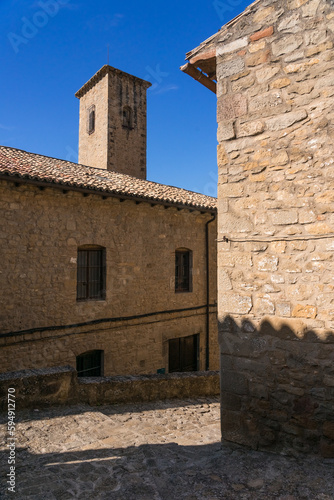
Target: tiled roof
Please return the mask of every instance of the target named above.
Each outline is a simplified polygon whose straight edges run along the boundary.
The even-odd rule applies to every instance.
[[[59,187],[77,189],[122,197],[171,205],[181,206],[208,211],[217,209],[217,199],[212,197],[175,187],[144,180],[128,175],[102,169],[85,166],[67,161],[44,156],[8,147],[0,146],[0,178],[9,180],[45,183]]]

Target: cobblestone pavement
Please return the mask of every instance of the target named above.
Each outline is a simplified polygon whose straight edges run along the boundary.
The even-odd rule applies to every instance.
[[[143,404],[90,407],[85,405],[72,407],[17,412],[16,447],[15,493],[8,492],[6,483],[9,470],[6,426],[2,417],[1,424],[1,485],[0,498],[14,498],[18,500],[65,500],[70,499],[91,500],[140,500],[265,499],[294,500],[305,499],[334,500],[334,461],[314,458],[291,458],[252,451],[229,444],[220,445],[219,404],[217,399],[203,399],[194,401],[168,401]]]

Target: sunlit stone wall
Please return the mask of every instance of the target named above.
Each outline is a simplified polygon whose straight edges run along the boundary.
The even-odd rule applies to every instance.
[[[334,260],[334,86],[334,8],[332,2],[317,0],[264,1],[256,3],[242,16],[220,32],[216,46],[217,62],[217,98],[219,188],[218,254],[219,320],[221,354],[222,438],[262,449],[272,449],[284,452],[316,452],[328,457],[334,455]]]

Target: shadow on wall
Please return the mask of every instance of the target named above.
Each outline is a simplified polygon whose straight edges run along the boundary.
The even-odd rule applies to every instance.
[[[292,454],[301,453],[319,453],[326,457],[334,457],[334,336],[332,331],[325,332],[306,329],[302,321],[296,320],[289,324],[278,318],[265,319],[257,328],[249,319],[242,320],[240,325],[230,316],[226,316],[219,324],[219,336],[221,356],[221,395],[222,437],[226,440],[260,449],[276,451]]]

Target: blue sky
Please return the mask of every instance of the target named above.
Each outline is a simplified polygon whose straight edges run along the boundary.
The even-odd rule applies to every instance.
[[[251,1],[235,0],[174,0],[149,2],[129,0],[121,2],[102,0],[91,1],[75,0],[2,0],[0,6],[1,59],[2,77],[0,81],[1,102],[0,113],[0,144],[77,162],[79,102],[73,94],[107,62],[107,48],[109,44],[109,65],[148,80],[154,85],[148,91],[148,139],[147,143],[148,179],[215,196],[217,177],[216,154],[216,98],[214,94],[178,69],[184,62],[185,53],[219,30],[221,26],[244,10]]]

